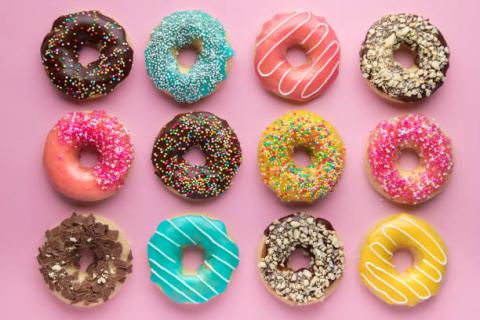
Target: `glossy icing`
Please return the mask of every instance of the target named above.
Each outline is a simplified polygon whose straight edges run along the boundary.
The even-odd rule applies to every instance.
[[[227,61],[234,56],[234,52],[227,40],[223,26],[217,19],[201,11],[178,11],[164,18],[159,26],[154,29],[145,52],[145,56],[148,73],[158,89],[166,92],[178,102],[185,103],[193,103],[213,93],[220,82],[227,78]],[[176,54],[178,50],[195,44],[199,46],[197,60],[189,71],[183,72],[179,67]]]
[[[151,273],[151,279],[155,284],[159,285],[168,297],[178,303],[190,303],[195,304],[204,303],[224,292],[227,287],[233,272],[239,264],[239,253],[237,245],[228,236],[225,224],[218,220],[214,220],[202,215],[186,215],[162,221],[148,243],[148,256]],[[185,274],[182,270],[182,249],[188,246],[200,246],[204,252],[204,263],[192,274]]]
[[[255,60],[255,69],[259,78],[266,89],[283,98],[298,101],[307,101],[315,98],[334,81],[338,73],[340,54],[340,47],[334,31],[323,17],[316,16],[308,11],[303,11],[277,15],[265,24],[257,38]],[[285,56],[288,49],[295,46],[299,46],[304,49],[307,56],[307,62],[300,66],[293,66],[286,60]]]
[[[374,294],[389,304],[406,305],[412,307],[438,293],[447,265],[447,252],[442,240],[434,228],[425,221],[408,214],[401,213],[382,220],[367,237],[361,252],[359,271],[363,282]],[[414,264],[404,272],[399,273],[392,261],[393,253],[400,249],[408,249],[414,257]]]
[[[334,190],[343,170],[345,151],[341,137],[332,125],[317,114],[309,111],[301,110],[295,110],[287,113],[270,124],[263,133],[258,150],[258,163],[264,181],[276,194],[283,201],[293,201],[312,202]],[[293,158],[294,148],[299,146],[305,148],[311,159],[311,164],[304,167],[297,167]]]

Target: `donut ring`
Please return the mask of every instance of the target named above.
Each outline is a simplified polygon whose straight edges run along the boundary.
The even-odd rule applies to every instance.
[[[133,51],[127,41],[124,29],[115,21],[97,11],[83,11],[62,16],[55,20],[51,32],[46,35],[41,46],[42,61],[48,76],[53,85],[62,92],[75,99],[81,100],[98,97],[109,93],[123,80],[127,77],[132,67]],[[99,59],[84,66],[79,62],[79,50],[86,45],[94,45],[100,53]]]
[[[388,199],[401,204],[414,205],[424,202],[432,198],[442,190],[453,168],[453,160],[450,140],[433,121],[420,114],[407,114],[388,121],[383,121],[377,125],[370,135],[367,151],[367,170],[371,183],[378,192]],[[416,152],[420,159],[419,165],[412,171],[403,170],[397,166],[397,160],[402,151],[410,149]]]
[[[371,26],[362,45],[360,52],[360,66],[363,77],[367,79],[371,87],[381,96],[391,101],[399,103],[408,103],[421,101],[430,96],[443,84],[449,64],[449,58],[450,52],[445,40],[440,31],[425,18],[412,14],[398,14],[396,15],[386,15]],[[394,60],[393,53],[402,47],[408,48],[415,55],[415,63],[407,69]]]
[[[163,127],[156,139],[152,153],[152,161],[156,174],[162,181],[168,189],[181,196],[192,199],[204,199],[218,196],[227,190],[241,163],[241,148],[236,134],[226,121],[208,112],[190,112],[175,116],[172,120]],[[189,149],[195,146],[199,147],[205,155],[206,161],[205,165],[194,165],[187,162],[183,159],[183,154]]]
[[[265,285],[273,295],[288,304],[299,305],[311,304],[322,301],[331,293],[342,276],[344,271],[344,254],[343,247],[335,231],[330,223],[323,219],[313,217],[304,213],[296,213],[274,221],[265,231],[263,240],[260,246],[260,254],[258,266]],[[288,259],[296,248],[301,248],[311,255],[310,267],[294,271],[288,265]]]
[[[310,203],[334,190],[343,170],[345,151],[341,137],[331,124],[315,113],[302,110],[288,112],[269,125],[262,135],[258,150],[259,167],[264,181],[276,194],[281,200],[286,202],[295,201],[308,202]],[[311,160],[311,164],[304,167],[297,167],[293,159],[294,147],[304,147]]]
[[[147,70],[149,75],[158,89],[173,97],[179,103],[193,103],[213,93],[221,82],[227,78],[229,61],[234,56],[234,52],[227,40],[225,31],[220,21],[204,12],[200,11],[178,11],[164,18],[159,26],[154,29],[145,52]],[[198,51],[197,59],[191,68],[182,65],[177,58],[179,49],[192,46]]]
[[[267,90],[284,99],[303,102],[317,98],[335,79],[338,73],[340,54],[339,43],[334,31],[323,17],[316,16],[310,12],[304,11],[276,15],[271,20],[264,24],[261,32],[257,37],[255,60],[255,69],[258,77]],[[296,46],[302,47],[307,56],[306,63],[300,66],[292,66],[286,59],[287,50]]]
[[[198,304],[207,302],[225,291],[232,275],[239,263],[239,253],[237,245],[228,237],[226,226],[222,221],[211,219],[203,215],[186,215],[162,221],[148,243],[148,256],[151,274],[151,281],[160,287],[167,296],[176,303],[183,303]],[[195,271],[184,271],[182,267],[182,250],[189,246],[198,246],[204,250],[204,263]]]
[[[49,133],[47,137],[44,149],[43,162],[48,178],[56,190],[71,199],[82,201],[99,201],[114,195],[123,184],[133,161],[133,147],[127,129],[120,123],[116,117],[107,114],[103,111],[94,111],[90,112],[76,112],[70,113],[61,118]],[[91,168],[83,167],[79,161],[81,151],[86,149],[94,149],[99,155],[97,164]]]
[[[389,304],[404,305],[412,307],[436,294],[440,288],[445,273],[447,262],[447,253],[441,238],[434,229],[425,221],[405,213],[401,213],[382,220],[367,237],[362,248],[359,269],[362,280],[372,293]],[[394,264],[392,259],[394,252],[400,249],[407,249],[412,253],[415,263],[403,273],[399,273]]]
[[[56,227],[46,232],[46,239],[44,243],[39,249],[37,259],[40,266],[40,271],[46,283],[55,296],[64,302],[75,306],[90,307],[101,304],[112,298],[119,290],[132,270],[132,255],[129,242],[114,224],[105,218],[94,215],[78,215],[73,213],[71,217],[64,220]],[[88,250],[92,252],[94,261],[87,268],[85,272],[80,270],[80,261],[83,250]]]

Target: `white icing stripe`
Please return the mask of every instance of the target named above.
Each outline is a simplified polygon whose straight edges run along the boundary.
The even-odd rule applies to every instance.
[[[189,236],[184,232],[170,220],[167,220],[174,228],[190,241],[194,244],[197,245],[197,243]]]
[[[381,248],[391,256],[393,256],[393,253],[387,249],[384,245],[378,242],[374,242],[369,245],[370,250],[380,259],[387,264],[393,267],[394,267],[394,264],[389,261],[376,251],[374,247],[376,245],[380,246]]]
[[[334,67],[319,87],[309,94],[305,96],[305,93],[307,89],[311,84],[317,76],[320,71],[316,72],[318,73],[312,77],[303,90],[301,96],[302,99],[307,99],[312,96],[314,95],[322,89],[328,82],[338,68],[339,66],[339,62],[337,62]],[[332,60],[335,55],[331,57]],[[338,48],[337,51],[335,52],[338,52]]]
[[[206,237],[215,245],[229,254],[234,257],[238,260],[239,259],[238,255],[237,255],[216,241],[207,233],[199,226],[193,221],[188,217],[185,217],[194,227]]]
[[[257,42],[256,47],[260,46],[260,45],[274,33],[282,26],[288,22],[289,20],[298,15],[303,14],[308,12],[305,11],[301,11],[303,12],[295,12],[289,16],[284,20],[276,26],[266,35],[260,40]]]
[[[224,260],[214,254],[212,254],[212,257],[219,261],[228,267],[233,271],[235,270],[235,267],[231,265],[231,264]]]
[[[194,304],[197,304],[197,302],[196,302],[184,292],[180,290],[172,284],[158,274],[155,270],[151,268],[150,271],[159,279],[166,284],[175,291],[183,296],[190,302]]]
[[[149,242],[148,245],[150,246],[163,256],[169,260],[170,262],[175,263],[176,263],[176,261],[170,257],[160,249],[153,244],[154,243]]]
[[[305,44],[308,40],[313,34],[320,26],[325,26],[327,29],[328,27],[329,26],[324,23],[318,23],[310,32],[300,43],[301,44]],[[328,32],[329,31],[325,32],[328,33]],[[324,38],[320,39],[323,40],[323,39]]]
[[[290,31],[281,39],[271,47],[263,57],[262,57],[257,66],[257,72],[263,77],[267,77],[274,73],[284,62],[283,60],[278,63],[270,72],[264,73],[260,70],[261,66],[274,49],[278,46],[295,32],[303,25],[308,22],[311,18],[311,12],[302,12],[293,14],[291,17],[302,14],[308,13],[307,19],[301,22]],[[276,31],[282,24],[286,23],[290,19],[287,19],[278,25],[264,38],[258,42],[257,47],[262,43]]]
[[[215,274],[225,282],[228,284],[229,283],[228,279],[227,279],[220,274],[213,266],[206,261],[204,263],[211,269],[214,274]]]
[[[402,301],[396,300],[390,296],[387,292],[381,289],[376,286],[362,273],[361,275],[364,280],[375,290],[381,293],[388,299],[393,303],[402,305],[407,303],[408,302],[408,298],[404,295],[401,292],[400,295],[405,299]]]
[[[167,236],[164,234],[158,231],[155,232],[155,233],[168,241],[177,247],[180,247],[180,245],[172,239]]]
[[[393,291],[404,298],[406,300],[402,304],[406,302],[408,302],[408,297],[399,290],[389,283],[383,279],[378,275],[371,269],[372,267],[378,270],[382,271],[386,274],[392,276],[393,279],[398,281],[403,284],[403,283],[382,268],[376,266],[372,263],[370,262],[366,262],[365,265],[366,268],[373,277],[388,287]],[[385,292],[382,292],[387,295],[390,300],[395,301],[397,301],[396,300]]]
[[[427,292],[427,296],[421,297],[419,297],[420,299],[425,300],[431,297],[431,292],[427,286],[422,282],[417,279],[415,274],[412,274],[411,277],[411,279],[415,281],[418,284],[423,287],[423,289]]]
[[[437,272],[437,278],[432,277],[432,276],[422,269],[417,266],[414,267],[415,269],[423,274],[428,278],[435,283],[439,283],[441,282],[443,278],[441,272],[435,266],[431,265],[431,263],[426,260],[423,261],[427,264],[428,263],[431,268]]]
[[[201,274],[197,274],[196,277],[207,287],[213,292],[215,292],[213,293],[217,295],[220,293],[216,290],[203,279],[200,275]]]
[[[226,233],[218,227],[208,218],[202,215],[201,217],[209,224],[223,235],[225,238],[230,239],[230,237],[226,234],[228,233]]]
[[[316,44],[306,52],[307,55],[314,51],[325,39],[328,36],[330,29],[328,25],[324,23],[320,23],[314,30],[320,26],[321,25],[325,27],[325,32]],[[305,43],[308,39],[310,35],[310,34],[304,40]]]
[[[149,261],[150,261],[163,271],[165,272],[176,279],[178,281],[186,287],[191,291],[193,292],[203,300],[206,301],[209,300],[202,295],[196,290],[187,283],[184,280],[173,273],[166,268],[159,264],[159,263],[152,259],[149,259]]]

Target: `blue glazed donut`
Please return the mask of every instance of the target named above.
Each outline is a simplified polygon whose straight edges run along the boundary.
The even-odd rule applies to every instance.
[[[229,59],[233,57],[234,53],[226,38],[226,34],[222,25],[217,19],[201,11],[178,11],[164,18],[159,26],[154,29],[145,52],[147,70],[156,87],[174,98],[177,102],[186,103],[193,103],[213,93],[217,87],[227,76],[227,66]],[[190,69],[186,68],[179,63],[177,58],[179,49],[193,46],[198,52],[197,60]]]
[[[218,220],[214,220],[202,215],[186,215],[162,221],[148,243],[148,256],[151,274],[151,281],[158,285],[171,300],[178,303],[188,303],[197,304],[204,303],[224,292],[234,271],[239,263],[239,253],[237,245],[228,236],[224,223]],[[182,250],[188,246],[197,246],[202,248],[204,252],[204,263],[193,273],[185,273],[182,269]]]

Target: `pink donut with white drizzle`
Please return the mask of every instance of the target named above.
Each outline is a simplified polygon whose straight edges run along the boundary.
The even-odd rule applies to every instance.
[[[56,190],[69,198],[86,202],[103,200],[113,195],[123,184],[133,161],[133,148],[128,131],[114,116],[109,115],[103,111],[94,111],[90,112],[76,112],[70,113],[61,118],[49,133],[44,148],[43,163],[50,181]],[[81,150],[92,149],[98,153],[98,162],[91,168],[83,167],[79,161]]]
[[[303,11],[276,15],[269,21],[264,24],[261,33],[257,36],[255,59],[255,69],[258,77],[266,89],[285,99],[302,102],[308,101],[316,98],[335,80],[339,69],[340,49],[338,41],[334,31],[323,17],[316,16],[309,11]],[[302,47],[308,57],[305,64],[298,66],[292,66],[286,59],[287,50],[296,46]]]
[[[371,181],[376,190],[387,198],[395,202],[408,205],[415,205],[427,201],[439,193],[445,184],[452,170],[453,164],[451,141],[431,119],[419,114],[407,114],[388,121],[381,121],[371,133],[367,150],[367,170]],[[412,170],[407,170],[400,168],[397,161],[404,150],[413,150],[419,158],[418,166]]]

